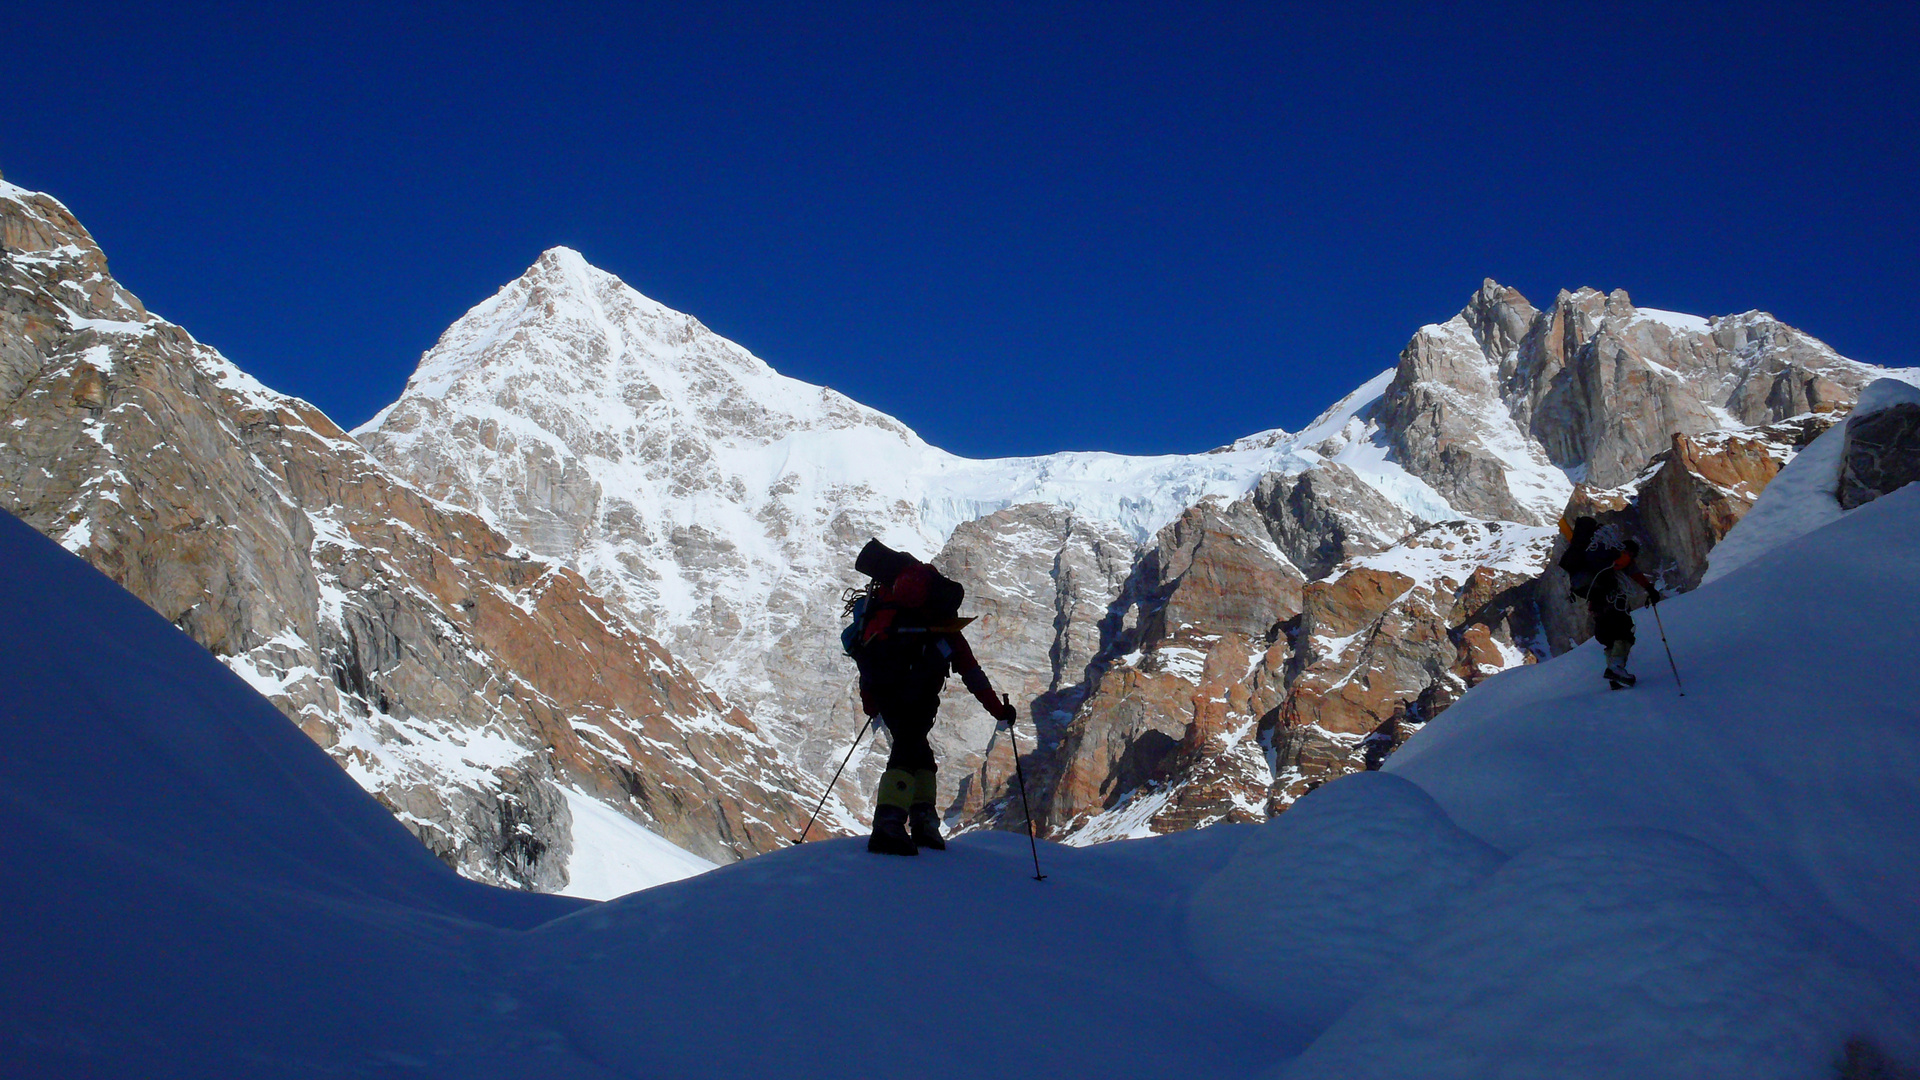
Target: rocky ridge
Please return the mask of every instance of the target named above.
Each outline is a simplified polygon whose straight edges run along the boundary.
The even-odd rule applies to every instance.
[[[1487,280],[1458,316],[1418,330],[1400,357],[1393,380],[1372,412],[1397,460],[1438,489],[1458,511],[1478,517],[1547,524],[1556,519],[1576,481],[1607,489],[1625,483],[1654,455],[1666,450],[1672,436],[1736,430],[1848,407],[1874,372],[1760,311],[1710,319],[1635,307],[1624,290],[1561,292],[1550,309],[1538,310],[1516,291]]]
[[[0,186],[0,505],[103,570],[213,652],[273,702],[441,856],[472,878],[552,891],[566,884],[571,844],[570,794],[601,800],[688,849],[718,860],[769,849],[796,825],[803,781],[787,770],[751,722],[601,600],[578,573],[516,545],[476,516],[433,499],[392,475],[310,404],[269,391],[180,328],[155,317],[109,275],[105,256],[77,220],[52,197]]]
[[[1412,513],[1372,485],[1345,483],[1330,466],[1264,478],[1248,498],[1209,511],[1244,541],[1272,541],[1293,567],[1307,567],[1305,586],[1272,574],[1228,570],[1229,590],[1195,589],[1172,630],[1144,619],[1145,631],[1112,635],[1067,716],[1056,716],[1030,773],[1042,776],[1049,829],[1085,841],[1228,821],[1262,820],[1330,777],[1376,762],[1484,677],[1573,647],[1589,633],[1553,563],[1562,548],[1552,521],[1587,511],[1646,540],[1645,560],[1670,592],[1698,585],[1711,547],[1734,525],[1779,468],[1846,409],[1880,369],[1850,361],[1759,311],[1712,320],[1634,307],[1624,292],[1564,291],[1545,313],[1489,280],[1454,320],[1420,329],[1367,403],[1347,411],[1326,442],[1303,441],[1318,453],[1345,454],[1356,444],[1378,446],[1464,517],[1442,521]],[[1152,585],[1123,592],[1115,608],[1152,604],[1181,586],[1155,573],[1174,526],[1136,564]],[[1275,621],[1262,633],[1245,623],[1249,597],[1263,597]],[[1268,433],[1234,445],[1270,443],[1289,436]],[[1006,825],[1004,804],[979,820]]]
[[[838,593],[853,581],[852,554],[869,535],[927,556],[969,588],[977,653],[1033,720],[1020,731],[1050,831],[1086,839],[1268,815],[1337,771],[1358,766],[1360,739],[1379,730],[1400,741],[1480,678],[1568,643],[1572,619],[1529,587],[1554,557],[1551,525],[1580,491],[1620,489],[1682,435],[1696,467],[1657,473],[1668,487],[1649,526],[1690,565],[1674,581],[1695,582],[1703,552],[1794,445],[1771,436],[1745,458],[1725,449],[1755,426],[1843,410],[1873,372],[1758,311],[1711,320],[1635,307],[1624,292],[1566,291],[1545,311],[1489,280],[1454,319],[1418,330],[1396,364],[1300,432],[1264,432],[1201,456],[1147,460],[1088,454],[974,463],[929,448],[896,421],[774,372],[752,355],[557,248],[447,331],[395,406],[356,433],[385,463],[534,548],[578,567],[615,606],[691,660],[723,694],[745,705],[798,766],[824,776],[858,728],[848,662],[837,653]],[[942,721],[943,801],[953,822],[1007,824],[1008,749],[989,721],[960,700]],[[859,754],[838,823],[857,827],[885,740]]]

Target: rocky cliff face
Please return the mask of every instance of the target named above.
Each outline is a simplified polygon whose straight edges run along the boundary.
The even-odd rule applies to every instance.
[[[1191,561],[1171,586],[1141,590],[1136,605],[1151,609],[1157,596],[1184,597],[1176,619],[1150,613],[1140,621],[1145,633],[1114,635],[1071,720],[1035,752],[1029,775],[1038,778],[1048,831],[1082,842],[1235,821],[1261,821],[1333,776],[1365,766],[1361,740],[1381,730],[1391,750],[1480,679],[1531,659],[1541,629],[1526,585],[1541,573],[1550,547],[1550,530],[1513,523],[1455,522],[1422,526],[1379,551],[1356,556],[1311,583],[1272,547],[1261,550],[1264,529],[1252,498],[1225,508],[1203,504],[1163,532],[1157,548],[1139,562],[1151,580],[1155,566],[1182,568],[1184,559],[1162,559],[1169,548],[1214,563],[1190,583]],[[984,820],[1005,824],[1004,805]]]
[[[1373,412],[1399,461],[1442,493],[1458,511],[1476,516],[1536,523],[1553,521],[1576,480],[1604,489],[1625,484],[1678,433],[1690,436],[1759,425],[1849,407],[1876,370],[1840,357],[1825,345],[1759,312],[1709,319],[1635,307],[1623,290],[1562,292],[1548,311],[1536,310],[1521,294],[1488,280],[1454,320],[1420,329],[1403,352],[1393,379]]]
[[[1614,537],[1636,537],[1643,544],[1639,563],[1663,592],[1684,592],[1699,586],[1706,573],[1709,553],[1749,511],[1767,485],[1794,456],[1834,424],[1834,412],[1809,413],[1780,423],[1692,437],[1675,433],[1669,449],[1654,456],[1630,482],[1607,490],[1579,484],[1564,511],[1569,520],[1582,515],[1592,516]],[[1548,652],[1558,655],[1591,637],[1590,620],[1583,602],[1571,597],[1566,574],[1556,566],[1566,541],[1556,538],[1550,566],[1530,588]]]
[[[1117,815],[1087,836],[1126,835],[1154,816],[1176,815],[1191,807],[1172,798],[1169,791],[1204,759],[1215,772],[1227,758],[1258,773],[1258,752],[1244,753],[1247,704],[1241,684],[1251,658],[1262,655],[1277,629],[1298,613],[1305,577],[1272,540],[1266,523],[1250,497],[1229,503],[1205,500],[1162,529],[1153,545],[1142,552],[1111,610],[1097,666],[1089,672],[1074,712],[1041,749],[1045,764],[1038,770],[1047,826],[1063,835],[1080,832],[1102,815]],[[1225,819],[1202,808],[1188,824]]]
[[[435,500],[391,475],[314,408],[266,389],[181,329],[153,316],[111,278],[103,254],[73,216],[51,198],[0,186],[0,504],[115,578],[249,680],[450,863],[477,879],[551,890],[565,883],[572,824],[563,788],[604,800],[678,844],[722,860],[773,847],[797,818],[796,784],[748,719],[710,693],[684,666],[613,613],[576,572],[532,556],[475,516]]]
[[[1562,512],[1592,512],[1647,543],[1644,561],[1671,591],[1698,585],[1711,547],[1736,523],[1781,465],[1848,407],[1877,369],[1851,362],[1760,313],[1710,320],[1636,308],[1622,291],[1562,293],[1544,313],[1513,291],[1488,281],[1454,320],[1419,330],[1374,397],[1304,438],[1277,433],[1227,447],[1288,441],[1322,458],[1309,468],[1266,475],[1240,503],[1190,512],[1142,550],[1074,712],[1057,730],[1043,727],[1027,773],[1040,778],[1048,830],[1080,841],[1266,817],[1326,780],[1378,760],[1483,678],[1571,647],[1589,635],[1584,612],[1567,601],[1554,528]],[[1296,580],[1242,566],[1196,574],[1183,603],[1171,603],[1167,583],[1182,580],[1182,550],[1231,551],[1270,539]],[[1336,460],[1368,446],[1383,447],[1408,476],[1361,481]],[[1404,491],[1421,484],[1445,507],[1479,519],[1437,522],[1414,511]],[[991,804],[978,820],[1006,825],[1004,804]],[[1263,630],[1251,608],[1274,618]]]
[[[1849,510],[1920,479],[1920,403],[1903,401],[1865,415],[1848,417],[1839,493],[1840,506]]]

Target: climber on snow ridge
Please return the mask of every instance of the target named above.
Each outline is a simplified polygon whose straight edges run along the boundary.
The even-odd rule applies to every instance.
[[[891,732],[892,748],[880,784],[869,851],[914,856],[920,848],[945,849],[936,808],[937,765],[928,739],[948,672],[956,672],[985,709],[1001,723],[1011,725],[1017,710],[997,697],[960,630],[971,620],[957,617],[965,589],[911,555],[891,550],[874,538],[863,548],[854,565],[871,579],[865,589],[849,590],[845,612],[852,620],[841,636],[844,650],[857,662],[862,711]]]

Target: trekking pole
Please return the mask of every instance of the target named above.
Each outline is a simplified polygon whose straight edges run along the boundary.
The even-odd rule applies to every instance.
[[[815,809],[809,818],[799,838],[792,842],[797,846],[804,843],[807,833],[831,792],[839,777],[867,732],[873,725],[872,721],[868,721],[857,731],[855,739],[846,756],[834,774]]]
[[[1015,721],[1009,721],[1008,726],[1010,743],[1015,761],[1016,774],[1022,799],[1023,811],[1025,815],[1035,871],[1034,880],[1045,881],[1045,875],[1041,873],[1037,855],[1037,843],[1034,833],[1034,827],[1025,789],[1022,769],[1015,731]],[[1010,697],[1003,693],[1003,702],[1011,709]]]
[[[1665,650],[1679,690],[1679,696],[1685,696],[1684,688],[1681,682],[1671,650],[1664,631],[1664,627],[1659,615],[1656,601],[1652,606]]]

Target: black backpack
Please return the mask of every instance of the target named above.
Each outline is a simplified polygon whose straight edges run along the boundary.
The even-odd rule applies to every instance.
[[[1582,516],[1576,519],[1566,548],[1557,563],[1568,575],[1572,597],[1586,600],[1596,575],[1612,562],[1613,549],[1607,544],[1597,521],[1591,516]]]

